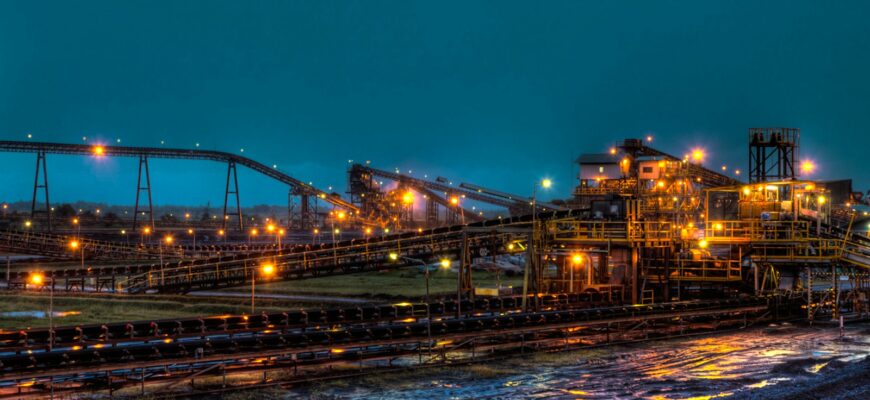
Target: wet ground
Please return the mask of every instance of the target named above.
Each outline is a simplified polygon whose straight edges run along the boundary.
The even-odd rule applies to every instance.
[[[768,398],[870,398],[870,324],[847,325],[844,338],[837,327],[788,326],[772,328],[754,328],[744,331],[551,354],[540,354],[479,366],[467,373],[458,373],[450,369],[411,376],[384,376],[377,380],[361,381],[301,390],[293,395],[331,398],[430,399],[439,398],[588,398],[592,399],[629,398],[661,399]]]

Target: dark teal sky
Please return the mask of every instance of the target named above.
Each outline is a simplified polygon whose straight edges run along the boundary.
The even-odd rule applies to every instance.
[[[332,185],[344,192],[346,160],[368,161],[387,169],[398,167],[525,194],[539,177],[552,177],[557,184],[547,196],[566,197],[576,183],[571,160],[580,153],[602,151],[620,137],[654,135],[656,146],[680,155],[695,146],[707,147],[713,167],[738,165],[745,171],[747,128],[755,126],[790,126],[802,128],[803,154],[817,161],[821,178],[854,177],[857,190],[870,187],[866,158],[870,144],[870,3],[858,1],[563,1],[530,2],[316,1],[152,1],[0,1],[0,139],[22,139],[31,132],[35,140],[81,142],[81,136],[132,145],[191,147],[238,151],[323,187]],[[80,199],[130,203],[135,193],[135,159],[95,160],[49,156],[49,170],[54,200]],[[222,199],[224,166],[211,163],[152,160],[155,203],[200,203]],[[0,200],[28,199],[32,188],[34,155],[0,154]],[[240,177],[243,204],[286,202],[285,188],[246,172]]]

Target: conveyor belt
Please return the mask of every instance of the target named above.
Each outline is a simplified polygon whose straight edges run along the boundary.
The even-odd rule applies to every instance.
[[[344,209],[357,212],[357,207],[333,194],[316,188],[302,181],[252,159],[234,154],[220,151],[143,147],[116,146],[100,145],[103,156],[114,156],[162,158],[197,160],[205,160],[221,162],[230,162],[247,167],[257,172],[288,185],[301,194],[316,196],[327,202]],[[94,156],[96,145],[19,141],[0,141],[0,151],[37,153],[38,152],[56,154],[83,155]]]

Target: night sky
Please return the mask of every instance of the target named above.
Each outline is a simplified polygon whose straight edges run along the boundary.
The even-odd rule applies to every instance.
[[[32,140],[82,143],[82,139],[130,145],[194,148],[239,152],[324,188],[345,192],[347,160],[371,160],[373,166],[438,175],[527,195],[538,178],[551,177],[555,184],[543,197],[567,197],[576,181],[572,160],[583,152],[603,152],[619,138],[654,136],[653,146],[680,155],[699,145],[709,152],[708,166],[747,169],[747,128],[758,126],[785,126],[802,128],[802,156],[817,161],[817,178],[854,178],[856,190],[867,190],[870,183],[866,159],[870,145],[870,1],[756,1],[548,1],[544,2],[416,1],[20,1],[0,0],[0,139]],[[79,158],[49,155],[49,176],[53,201],[94,200],[130,205],[135,195],[136,160]],[[226,167],[217,163],[156,160],[151,162],[155,204],[196,204],[222,201]],[[0,152],[0,201],[30,200],[35,156]],[[286,204],[286,187],[240,169],[242,203]]]

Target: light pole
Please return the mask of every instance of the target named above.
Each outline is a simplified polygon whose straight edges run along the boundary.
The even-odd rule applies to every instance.
[[[195,231],[191,228],[190,227],[187,231],[190,236],[191,234],[193,240],[192,245],[194,249],[194,253],[196,250],[196,238]]]
[[[570,276],[569,293],[574,293],[574,269],[583,265],[583,258],[581,254],[575,254],[571,256],[571,263],[572,265],[570,269]]]
[[[146,236],[149,236],[151,232],[151,228],[149,227],[145,227],[144,229],[143,227],[143,232],[141,236],[140,237],[140,244],[143,245],[144,245],[144,241]],[[149,245],[150,243],[150,236],[149,238]]]
[[[275,234],[276,228],[274,224],[269,223],[266,227],[266,230],[268,234]],[[277,235],[275,235],[275,241],[277,244]]]
[[[428,346],[429,356],[431,357],[432,336],[431,333],[431,311],[430,288],[430,276],[429,267],[423,260],[409,257],[402,256],[401,259],[408,262],[418,264],[422,266],[424,270],[425,282],[425,298],[426,308],[427,328]],[[440,266],[446,269],[450,267],[450,259],[442,259],[440,262]],[[390,259],[395,260],[400,257],[395,253],[390,253]]]
[[[530,257],[526,263],[527,266],[524,271],[523,295],[522,302],[522,307],[523,311],[527,311],[528,290],[530,268],[537,268],[537,256],[535,253],[535,243],[537,240],[537,222],[536,218],[537,212],[537,197],[538,188],[549,189],[552,185],[552,180],[544,178],[540,182],[536,182],[533,188],[532,205],[532,233],[529,241]],[[539,278],[536,273],[536,286]],[[537,296],[535,296],[536,301],[537,303]]]
[[[160,261],[160,285],[163,286],[164,284],[164,268],[163,249],[162,245],[164,241],[160,241],[158,247],[159,247]],[[163,238],[167,245],[170,245],[173,241],[173,237],[168,235]]]
[[[257,269],[255,267],[252,271],[251,282],[251,315],[253,315],[255,311],[255,294]],[[275,271],[275,265],[270,263],[261,265],[260,267],[262,275],[267,278],[272,275]]]
[[[49,351],[52,351],[53,347],[54,337],[55,334],[53,328],[53,291],[54,281],[52,276],[52,282],[49,286],[50,294],[50,298],[48,314],[49,324]],[[39,273],[35,273],[30,276],[30,280],[32,284],[45,286],[46,277]]]
[[[78,249],[80,249],[81,253],[81,268],[83,271],[84,267],[84,244],[79,242],[78,240],[73,240],[69,242],[69,247],[74,251]]]

